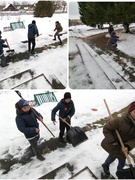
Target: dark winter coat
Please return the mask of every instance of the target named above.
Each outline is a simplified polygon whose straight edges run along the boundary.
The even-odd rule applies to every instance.
[[[70,116],[70,118],[74,115],[75,111],[75,109],[74,104],[72,100],[68,103],[67,104],[63,98],[53,109],[52,111],[51,118],[53,120],[55,120],[55,115],[58,110],[59,110],[59,116],[62,118],[68,118],[66,117]]]
[[[39,34],[37,26],[34,24],[29,24],[28,27],[28,38],[35,38],[35,35],[39,36]]]
[[[57,32],[61,32],[63,29],[60,23],[56,24],[56,26],[54,30],[54,31],[57,30]]]
[[[26,138],[31,138],[37,135],[39,133],[36,133],[36,128],[39,128],[39,124],[35,115],[31,109],[29,112],[21,112],[18,110],[17,109],[16,124],[19,130],[20,132],[21,130],[22,134],[23,132]],[[33,108],[33,109],[39,117],[41,117],[43,116],[39,113]]]
[[[125,159],[125,155],[123,153],[121,149],[121,145],[120,144],[115,146],[111,143],[118,142],[119,144],[119,141],[116,134],[115,130],[117,129],[123,141],[124,145],[128,147],[129,150],[132,150],[135,146],[135,122],[131,117],[129,113],[125,113],[122,117],[119,117],[113,120],[111,120],[104,125],[103,129],[103,133],[105,137],[102,142],[101,145],[104,149],[105,150],[114,157],[120,159]]]
[[[110,25],[108,29],[109,34],[111,35],[111,34],[114,30],[112,25]]]
[[[8,47],[5,43],[4,45],[4,40],[0,38],[0,55],[3,54],[3,50],[4,46],[6,49]]]

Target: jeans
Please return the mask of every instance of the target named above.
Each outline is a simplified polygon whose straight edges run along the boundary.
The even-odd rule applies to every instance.
[[[125,165],[125,160],[121,159],[118,159],[118,163],[117,170],[122,170]],[[115,158],[110,155],[109,155],[105,161],[105,163],[104,164],[109,166],[113,161],[115,161],[116,158]]]
[[[60,43],[62,43],[59,33],[60,32],[56,32],[54,35],[54,39],[56,39],[56,35],[57,36]]]

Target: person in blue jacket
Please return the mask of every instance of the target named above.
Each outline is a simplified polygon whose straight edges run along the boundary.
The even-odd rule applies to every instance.
[[[4,67],[8,65],[6,62],[6,57],[5,59],[3,48],[11,48],[9,46],[4,43],[8,41],[7,40],[6,38],[4,39],[2,39],[2,33],[0,30],[0,57],[1,63],[1,67]]]
[[[41,160],[41,161],[45,159],[41,154],[40,150],[38,149],[37,142],[39,139],[40,134],[39,133],[40,131],[39,126],[39,122],[38,124],[36,113],[39,117],[39,119],[38,120],[43,122],[43,118],[42,115],[33,108],[30,107],[28,101],[24,100],[25,99],[21,99],[15,104],[17,116],[16,117],[16,123],[18,130],[24,134],[26,138],[29,142],[31,146],[32,152],[36,155],[37,159]]]
[[[34,19],[31,24],[28,25],[28,51],[32,53],[34,53],[35,45],[36,45],[35,38],[36,36],[40,36],[39,35],[38,29],[36,25],[36,21]],[[32,50],[31,47],[31,43],[32,45]]]
[[[64,95],[64,98],[60,100],[60,101],[53,109],[51,115],[51,119],[53,122],[55,126],[56,122],[56,118],[55,120],[56,112],[59,111],[59,121],[60,125],[59,127],[60,131],[59,136],[59,141],[64,142],[64,137],[63,139],[65,129],[66,129],[67,133],[70,128],[64,121],[67,121],[70,125],[71,123],[71,118],[74,114],[75,113],[75,109],[73,101],[71,99],[71,94],[70,92],[66,92]]]
[[[110,40],[112,47],[113,51],[118,51],[117,46],[117,42],[119,38],[119,36],[117,36],[115,31],[112,31],[111,33]]]

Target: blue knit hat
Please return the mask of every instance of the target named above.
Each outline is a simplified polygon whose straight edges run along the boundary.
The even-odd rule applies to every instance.
[[[21,99],[18,101],[18,105],[21,110],[24,106],[29,106],[29,105],[28,101],[24,100],[25,99]]]

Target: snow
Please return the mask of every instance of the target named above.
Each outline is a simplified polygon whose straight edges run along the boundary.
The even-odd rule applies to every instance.
[[[60,46],[56,48],[55,46],[51,46],[51,48],[49,48],[50,44],[54,43],[53,39],[55,24],[56,20],[60,22],[63,28],[63,32],[67,32],[67,14],[65,13],[63,14],[55,14],[50,18],[46,17],[44,18],[36,18],[31,15],[9,16],[7,16],[1,17],[1,24],[2,38],[7,38],[11,49],[14,49],[16,54],[21,53],[27,53],[28,50],[27,43],[24,44],[20,42],[26,40],[27,40],[27,36],[28,26],[32,21],[33,20],[35,20],[39,31],[40,36],[36,38],[36,48],[40,48],[44,47],[44,51],[41,52],[43,53],[36,54],[28,59],[25,58],[21,61],[11,62],[10,61],[9,66],[5,67],[4,68],[0,67],[1,75],[0,79],[1,81],[7,78],[16,74],[24,71],[28,69],[31,69],[34,73],[34,77],[39,76],[37,75],[44,74],[47,78],[47,79],[51,80],[51,76],[56,76],[57,80],[58,79],[65,87],[67,83],[67,44],[64,44],[61,48]],[[12,31],[3,32],[3,27],[9,27],[11,22],[19,22],[19,21],[24,23],[25,29],[16,29]],[[33,85],[35,89],[42,89],[46,87],[44,84],[44,80],[42,80],[43,83],[39,86],[31,84],[23,88],[32,89],[33,89]],[[13,88],[13,82],[10,84],[6,83],[8,84],[4,87],[4,89],[8,89]],[[67,34],[63,34],[61,37],[62,41],[63,40],[67,38]],[[23,83],[24,82],[26,77],[25,77],[20,80],[19,84]],[[7,48],[4,48],[5,53],[5,57],[6,56],[10,54],[6,53]],[[15,84],[18,85],[16,80]],[[47,88],[52,89],[52,88],[47,87]],[[31,78],[28,75],[29,79]],[[12,55],[10,55],[11,57],[12,59]]]
[[[78,146],[74,147],[69,143],[65,148],[58,148],[48,154],[43,155],[46,158],[42,163],[34,157],[32,161],[27,163],[23,165],[18,163],[12,166],[10,170],[7,174],[3,174],[3,169],[0,170],[0,177],[3,179],[36,179],[46,174],[65,163],[69,162],[70,164],[74,166],[74,172],[75,174],[87,166],[94,174],[100,177],[101,164],[102,164],[107,156],[107,153],[101,148],[100,144],[103,138],[102,128],[98,128],[85,132],[89,139]],[[74,102],[76,111],[74,116],[72,118],[72,127],[76,126],[83,127],[87,124],[91,124],[103,118],[108,116],[108,114],[103,100],[106,99],[107,102],[112,113],[120,110],[132,102],[135,98],[134,94],[129,90],[93,90],[95,91],[83,90],[78,91],[76,90],[71,90],[72,99]],[[0,151],[0,156],[2,160],[5,157],[10,153],[14,158],[21,158],[25,150],[29,145],[23,134],[17,129],[15,121],[16,113],[15,108],[15,104],[19,99],[18,95],[12,90],[0,90],[0,97],[1,101],[0,106],[1,121],[0,132],[1,132],[0,141],[1,146]],[[44,103],[40,106],[34,108],[43,115],[45,123],[57,138],[59,131],[59,123],[57,117],[57,123],[55,127],[51,121],[51,110],[58,102],[50,102],[48,103]],[[25,99],[30,100],[34,100],[33,94],[44,92],[46,92],[42,90],[21,90],[20,92]],[[52,138],[51,134],[47,130],[40,122],[40,136],[44,141]],[[67,179],[71,177],[71,173],[66,169],[57,173],[56,179]],[[54,91],[56,97],[59,102],[63,95],[65,90],[61,91]],[[115,173],[117,165],[117,160],[110,166],[111,173],[115,176]],[[85,172],[83,178],[84,179],[88,179],[90,175]],[[75,178],[78,179],[82,179],[81,175]],[[97,111],[92,111],[93,108],[97,109]]]
[[[114,53],[110,54],[93,45],[94,50],[90,46],[85,40],[94,35],[102,34],[103,33],[108,32],[107,26],[109,25],[105,24],[103,29],[94,28],[89,26],[83,25],[69,26],[69,53],[71,60],[69,63],[69,84],[70,88],[75,89],[114,89],[112,88],[121,89],[130,89],[135,88],[135,82],[128,79],[130,79],[128,75],[127,76],[123,74],[123,67],[120,63],[116,63],[114,59],[118,56]],[[121,24],[114,27],[119,37],[118,45],[117,49],[132,58],[135,58],[134,43],[135,45],[135,38],[134,34],[124,33],[124,30]],[[131,63],[131,61],[124,57],[119,57],[122,55],[118,55],[121,62],[126,65],[127,69],[133,69],[133,74],[135,70],[134,67],[134,63]],[[109,35],[107,33],[103,41],[107,43]],[[131,31],[134,31],[135,27],[134,23],[130,25]],[[105,77],[107,74],[112,84]],[[101,52],[101,54],[98,54],[97,51]],[[119,34],[117,30],[121,31]],[[106,80],[109,82],[107,84]],[[106,48],[107,50],[107,45]]]

